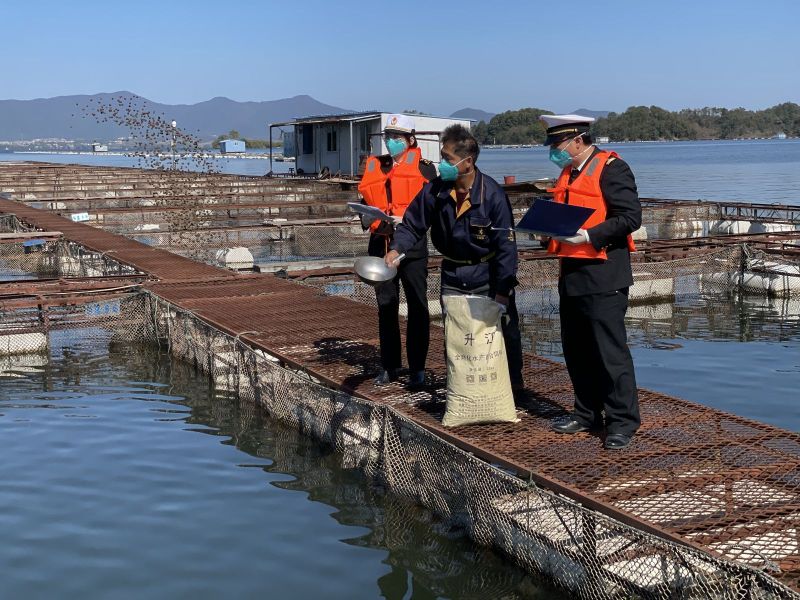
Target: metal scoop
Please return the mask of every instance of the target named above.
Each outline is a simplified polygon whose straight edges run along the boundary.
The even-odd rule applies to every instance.
[[[390,267],[386,265],[382,257],[373,257],[369,256],[359,258],[355,261],[354,270],[359,279],[366,284],[373,286],[393,279],[397,274],[397,266]],[[397,265],[405,256],[405,254],[400,254],[393,264]]]

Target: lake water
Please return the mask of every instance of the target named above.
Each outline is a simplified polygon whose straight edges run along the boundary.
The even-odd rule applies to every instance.
[[[209,386],[208,378],[152,347],[113,345],[96,330],[51,333],[50,357],[31,357],[0,375],[0,443],[5,450],[0,467],[0,526],[3,532],[0,559],[3,598],[230,598],[431,599],[436,598],[561,600],[566,598],[486,549],[475,546],[459,531],[448,528],[427,511],[383,493],[356,471],[342,469],[337,454],[262,415],[255,408]],[[639,384],[798,431],[800,426],[797,390],[800,386],[800,301],[700,297],[630,311],[629,331]],[[543,354],[559,358],[558,346],[538,345]],[[549,323],[539,322],[539,334]]]
[[[756,202],[800,204],[800,139],[678,142],[609,144],[602,147],[618,152],[631,166],[635,174],[640,193],[644,197],[687,199],[731,200]],[[488,174],[500,180],[507,175],[514,175],[519,181],[558,176],[558,170],[547,158],[547,149],[543,147],[520,149],[483,149],[477,165]],[[0,154],[0,160],[27,160],[117,166],[141,166],[137,159],[124,156],[43,154]],[[216,162],[222,172],[260,176],[269,171],[269,161],[261,159],[220,158]],[[285,172],[295,164],[274,162],[274,172]]]
[[[684,199],[729,200],[753,202],[800,204],[800,139],[774,140],[762,140],[607,144],[602,147],[616,152],[632,166],[641,197]],[[558,176],[559,170],[547,159],[548,149],[537,147],[528,149],[486,150],[481,153],[478,165],[495,178],[513,174],[519,181]]]
[[[472,598],[564,598],[488,550],[474,545],[460,532],[446,527],[426,511],[382,493],[355,471],[342,469],[337,455],[294,431],[262,417],[258,411],[210,388],[207,378],[150,347],[112,346],[93,331],[52,333],[51,358],[26,357],[26,366],[0,376],[0,444],[4,449],[0,470],[0,527],[4,538],[0,546],[1,598],[15,598],[262,598],[389,599]]]
[[[675,302],[631,306],[626,319],[630,346],[634,361],[638,385],[800,433],[800,332],[800,298],[779,299],[723,293],[714,295],[683,295]],[[557,310],[554,306],[552,311],[523,316],[523,340],[527,348],[547,357],[562,361]]]

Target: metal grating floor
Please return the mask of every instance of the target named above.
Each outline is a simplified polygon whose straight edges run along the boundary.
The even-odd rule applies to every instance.
[[[400,382],[380,388],[371,383],[379,368],[376,310],[344,298],[325,296],[317,289],[267,275],[239,275],[148,247],[124,238],[5,200],[0,200],[0,211],[11,212],[34,226],[62,231],[67,238],[107,254],[160,280],[146,285],[153,293],[214,325],[318,377],[327,384],[372,401],[391,404],[453,444],[639,529],[757,567],[779,567],[778,580],[800,591],[800,435],[649,390],[640,390],[643,427],[628,450],[615,453],[604,451],[593,434],[561,435],[549,431],[549,420],[564,413],[572,403],[572,390],[566,370],[561,364],[532,355],[525,355],[526,397],[519,402],[519,423],[443,428],[439,422],[444,409],[445,374],[442,329],[433,327],[428,366],[430,385],[411,395]]]

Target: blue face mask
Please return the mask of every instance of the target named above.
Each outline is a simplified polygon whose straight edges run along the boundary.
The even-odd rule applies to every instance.
[[[549,159],[560,168],[563,169],[571,163],[575,157],[568,153],[566,149],[578,138],[576,137],[571,140],[563,149],[551,148],[549,155]]]
[[[466,160],[466,157],[454,164],[450,164],[446,159],[442,159],[439,165],[439,170],[440,178],[444,181],[455,181],[458,176],[458,172],[457,165]]]
[[[401,155],[408,147],[407,142],[403,139],[393,138],[385,140],[385,143],[390,155],[394,157]]]
[[[562,169],[569,165],[572,161],[573,157],[564,149],[551,148],[549,155],[549,160],[555,164]]]

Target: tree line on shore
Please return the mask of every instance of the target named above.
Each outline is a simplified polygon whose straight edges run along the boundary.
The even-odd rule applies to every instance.
[[[698,109],[684,109],[676,112],[668,111],[656,106],[634,106],[621,113],[609,113],[607,117],[598,119],[593,125],[591,132],[594,136],[606,136],[613,141],[648,141],[759,138],[768,138],[784,132],[789,137],[800,137],[800,105],[788,102],[758,111],[752,111],[741,108],[732,109],[709,107]],[[539,117],[552,112],[537,108],[524,108],[519,110],[503,112],[494,116],[488,123],[481,121],[472,128],[480,144],[541,144],[545,138],[545,128]]]

